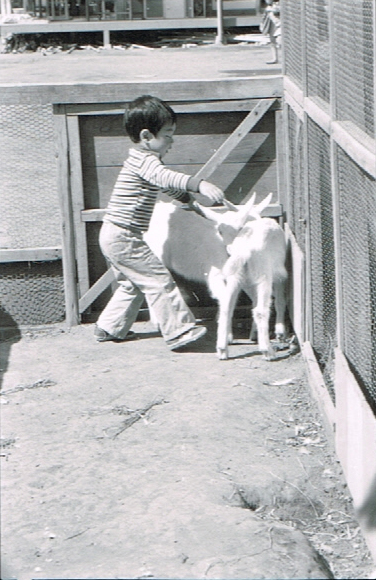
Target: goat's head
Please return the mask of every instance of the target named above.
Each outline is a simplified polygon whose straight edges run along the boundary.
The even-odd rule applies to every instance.
[[[200,213],[205,217],[215,222],[219,233],[223,239],[226,246],[232,243],[239,231],[243,228],[247,221],[254,219],[260,219],[262,211],[269,205],[273,194],[271,193],[263,200],[259,204],[255,205],[255,201],[256,193],[254,193],[248,202],[241,206],[236,206],[227,200],[223,201],[228,210],[224,212],[216,211],[207,207],[204,207],[196,202],[194,202]]]

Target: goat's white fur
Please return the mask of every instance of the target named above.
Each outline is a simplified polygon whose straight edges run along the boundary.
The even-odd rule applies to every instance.
[[[284,321],[286,304],[284,284],[287,276],[285,265],[286,245],[283,231],[274,219],[260,217],[261,211],[270,204],[271,194],[258,205],[254,205],[255,194],[246,204],[238,207],[228,203],[229,210],[225,211],[199,206],[199,210],[205,218],[192,211],[187,211],[175,202],[159,201],[156,205],[145,240],[154,252],[168,269],[190,280],[205,283],[211,294],[219,303],[219,312],[217,336],[217,353],[220,359],[228,359],[228,345],[232,340],[231,326],[233,313],[240,290],[245,291],[252,301],[253,311],[253,322],[250,339],[255,339],[255,332],[257,327],[259,348],[267,359],[272,359],[275,355],[269,339],[269,322],[271,298],[273,293],[275,298],[276,320],[275,331],[278,338],[282,338],[285,333]]]

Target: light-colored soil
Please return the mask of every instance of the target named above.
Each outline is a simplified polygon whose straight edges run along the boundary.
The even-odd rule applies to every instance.
[[[372,563],[353,512],[352,503],[338,463],[327,438],[315,403],[311,399],[301,354],[281,350],[275,363],[263,360],[256,347],[245,340],[245,330],[237,325],[237,337],[228,361],[218,361],[215,355],[215,325],[210,321],[208,336],[182,352],[172,353],[148,321],[134,324],[140,339],[133,342],[97,344],[93,337],[93,325],[83,325],[68,331],[58,325],[23,333],[22,339],[4,343],[2,366],[6,371],[2,387],[2,562],[6,567],[2,577],[14,577],[20,580],[98,578],[317,578],[330,576],[329,567],[335,578],[364,578],[372,571]]]

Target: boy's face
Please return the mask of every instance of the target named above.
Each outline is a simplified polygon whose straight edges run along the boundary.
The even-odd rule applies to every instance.
[[[148,149],[158,154],[161,160],[171,147],[173,143],[173,136],[176,129],[176,124],[169,123],[164,125],[156,135],[149,133],[150,136],[148,140]]]

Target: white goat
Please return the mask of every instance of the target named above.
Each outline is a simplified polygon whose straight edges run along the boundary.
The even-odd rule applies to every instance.
[[[206,283],[211,294],[219,303],[219,311],[216,352],[221,360],[228,359],[228,344],[232,342],[231,326],[233,313],[240,290],[245,291],[252,301],[253,309],[253,321],[251,339],[255,339],[255,327],[257,328],[259,348],[269,361],[275,355],[269,339],[269,323],[271,296],[275,296],[276,320],[275,332],[278,338],[282,338],[285,333],[284,321],[286,304],[284,284],[287,276],[285,265],[286,245],[283,231],[274,219],[260,217],[261,211],[270,204],[271,194],[257,206],[254,205],[255,193],[246,205],[238,207],[226,202],[231,209],[224,212],[194,204],[202,216],[193,211],[188,211],[176,203],[160,201],[156,204],[148,232],[144,235],[146,242],[169,270],[189,280]]]

